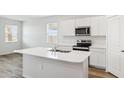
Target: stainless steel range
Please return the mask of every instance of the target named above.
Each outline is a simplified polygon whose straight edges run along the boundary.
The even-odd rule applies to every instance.
[[[73,50],[88,51],[89,51],[89,47],[92,45],[92,41],[90,40],[77,40],[77,44],[73,46]]]

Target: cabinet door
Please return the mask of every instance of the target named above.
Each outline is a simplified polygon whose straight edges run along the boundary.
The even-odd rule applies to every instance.
[[[64,36],[68,35],[66,36],[70,35],[74,36],[75,34],[75,20],[67,20],[65,21],[61,21],[60,24],[60,28],[61,34],[63,34]]]
[[[26,77],[41,77],[39,76],[43,74],[40,74],[44,72],[44,70],[43,63],[41,62],[40,57],[33,56],[29,55],[23,55],[23,76]]]
[[[106,54],[105,49],[102,49],[96,52],[99,52],[96,54],[98,54],[97,58],[98,56],[98,64],[97,64],[99,67],[106,68]]]
[[[107,28],[107,21],[105,16],[99,16],[97,17],[92,17],[91,20],[91,35],[94,36],[106,36]]]
[[[79,18],[81,19],[76,19],[76,27],[89,26],[90,26],[90,18]]]
[[[107,28],[107,20],[105,16],[101,16],[100,18],[99,16],[99,24],[98,25],[99,29],[98,27],[99,33],[98,34],[102,36],[106,36]]]
[[[92,36],[97,35],[99,35],[98,29],[99,17],[92,17],[91,20],[91,34]]]
[[[90,65],[95,66],[98,64],[98,53],[94,51],[91,51],[90,61]]]
[[[102,68],[106,68],[106,56],[105,49],[93,49],[89,50],[91,51],[90,64],[91,65]]]

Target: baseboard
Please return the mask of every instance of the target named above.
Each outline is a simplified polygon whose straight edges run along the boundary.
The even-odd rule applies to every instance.
[[[100,69],[106,70],[106,68],[101,66],[90,65],[89,67],[92,67]]]

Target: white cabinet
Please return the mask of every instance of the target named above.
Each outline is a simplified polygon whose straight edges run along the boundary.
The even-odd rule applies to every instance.
[[[76,19],[76,23],[75,21],[76,24],[76,27],[89,26],[90,26],[90,18],[79,18],[81,19]]]
[[[106,49],[94,48],[90,48],[91,55],[90,60],[90,65],[93,66],[100,68],[104,68],[105,70],[106,66]]]
[[[36,56],[28,55],[24,54],[23,57],[23,77],[32,78],[84,78],[82,77],[87,78],[88,76],[88,59],[84,60],[84,62],[78,63],[69,62],[58,60],[57,60],[46,58]]]
[[[99,29],[98,27],[99,31],[99,35],[104,36],[106,36],[107,30],[107,20],[105,16],[101,16],[99,19],[99,24],[98,25]]]
[[[61,20],[60,25],[59,27],[61,28],[59,28],[62,35],[65,36],[74,36],[75,34],[75,20],[64,20],[66,21],[62,21]]]
[[[106,36],[107,28],[107,21],[105,16],[99,16],[95,17],[91,17],[91,35],[94,36]]]
[[[85,26],[90,26],[91,28],[91,35],[94,36],[106,36],[107,28],[107,21],[105,16],[97,16],[95,17],[81,18],[75,20],[75,19],[70,20],[60,21],[60,25],[59,30],[60,28],[61,34],[63,34],[65,36],[75,36],[75,28]]]
[[[92,17],[91,20],[91,35],[98,35],[98,22],[99,18],[97,17]]]

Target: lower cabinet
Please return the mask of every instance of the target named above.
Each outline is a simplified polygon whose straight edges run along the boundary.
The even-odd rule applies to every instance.
[[[87,78],[88,76],[88,59],[84,60],[85,61],[80,63],[70,62],[60,60],[56,60],[43,57],[36,56],[30,55],[28,55],[24,54],[23,57],[23,77],[32,78]]]
[[[106,49],[102,49],[98,48],[100,49],[95,48],[91,48],[90,50],[91,54],[90,61],[90,65],[98,68],[106,69]]]

